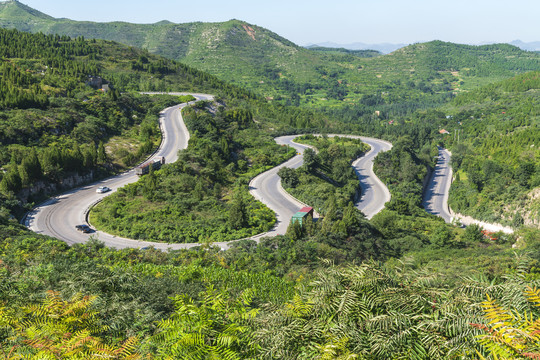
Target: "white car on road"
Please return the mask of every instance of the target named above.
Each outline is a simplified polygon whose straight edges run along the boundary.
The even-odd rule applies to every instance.
[[[105,186],[101,186],[96,189],[96,193],[105,193],[109,191],[111,191],[111,189],[110,188]]]

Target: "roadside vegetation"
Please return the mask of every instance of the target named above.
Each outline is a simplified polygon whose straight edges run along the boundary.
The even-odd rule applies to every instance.
[[[538,285],[537,258],[528,258],[525,253],[512,251],[508,245],[490,243],[484,239],[465,240],[466,249],[428,246],[399,260],[393,258],[385,263],[368,260],[366,256],[381,260],[389,256],[387,239],[365,221],[358,219],[345,235],[333,230],[302,235],[296,239],[286,236],[263,240],[259,246],[249,240],[235,244],[224,253],[213,247],[170,252],[130,249],[120,250],[110,249],[95,241],[70,247],[61,241],[30,233],[18,225],[2,220],[0,242],[1,277],[0,308],[0,346],[7,359],[15,359],[22,354],[60,356],[96,356],[110,353],[119,358],[164,358],[173,354],[180,357],[217,356],[233,355],[237,358],[279,359],[347,354],[382,359],[401,353],[417,359],[450,359],[475,358],[478,352],[487,357],[493,349],[490,338],[478,336],[486,333],[492,315],[486,307],[485,316],[481,304],[495,298],[501,306],[539,318],[533,297],[524,295],[527,289]],[[175,346],[194,338],[195,330],[198,336],[186,346]],[[222,343],[220,339],[233,336],[233,341]],[[465,231],[459,230],[458,235],[465,239]]]

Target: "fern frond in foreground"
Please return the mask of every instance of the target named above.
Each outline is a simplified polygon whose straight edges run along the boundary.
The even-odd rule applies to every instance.
[[[41,304],[24,306],[16,311],[3,307],[0,308],[0,328],[10,333],[9,339],[0,347],[6,359],[87,359],[96,358],[119,359],[140,359],[136,351],[137,340],[134,336],[122,343],[109,344],[103,341],[99,335],[108,328],[102,325],[97,311],[91,309],[96,297],[76,295],[70,300],[64,301],[57,292],[49,291],[45,300]]]
[[[484,311],[484,317],[488,323],[487,325],[473,324],[471,325],[484,331],[485,333],[479,336],[479,343],[496,359],[540,359],[540,318],[534,312],[534,307],[540,307],[540,290],[536,288],[527,287],[525,295],[531,306],[531,310],[521,312],[517,310],[509,310],[498,304],[496,300],[487,296],[487,300],[482,304]]]

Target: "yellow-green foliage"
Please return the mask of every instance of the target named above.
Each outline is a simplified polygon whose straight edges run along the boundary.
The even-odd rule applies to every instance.
[[[515,311],[506,309],[497,304],[496,300],[492,299],[487,295],[487,300],[482,304],[485,313],[484,318],[490,322],[486,325],[473,324],[487,333],[479,336],[479,343],[492,355],[494,359],[540,359],[540,319],[534,317],[532,313],[526,311],[522,313]],[[527,287],[525,293],[529,302],[535,307],[540,307],[540,289]]]
[[[96,358],[119,359],[139,359],[140,355],[135,350],[138,339],[132,336],[122,344],[106,344],[99,336],[107,327],[100,324],[99,314],[90,308],[97,297],[77,295],[67,301],[62,300],[58,293],[50,291],[42,304],[24,306],[16,311],[4,307],[0,307],[0,328],[9,332],[11,337],[0,347],[6,359],[91,359]]]

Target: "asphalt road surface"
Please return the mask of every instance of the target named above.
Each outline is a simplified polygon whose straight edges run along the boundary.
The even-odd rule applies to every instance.
[[[277,173],[281,167],[298,168],[303,164],[303,153],[308,146],[294,142],[294,139],[300,135],[281,136],[274,140],[279,144],[295,148],[299,154],[282,164],[254,178],[250,183],[250,192],[255,198],[264,203],[276,213],[277,222],[274,228],[263,236],[272,236],[285,234],[292,215],[305,205],[286,193],[281,186],[280,179]],[[360,181],[362,195],[356,205],[369,219],[384,208],[384,204],[390,200],[390,194],[387,188],[376,176],[373,172],[373,160],[379,152],[390,150],[393,145],[383,140],[351,135],[342,135],[332,134],[328,137],[340,136],[359,139],[371,146],[371,150],[352,164],[355,171]]]
[[[452,217],[449,211],[448,202],[448,196],[451,184],[452,174],[452,170],[450,165],[451,153],[446,149],[439,147],[439,151],[437,163],[427,188],[424,195],[423,206],[427,212],[441,217],[448,223],[452,222]]]
[[[282,167],[286,167],[295,169],[299,167],[303,164],[303,152],[309,146],[293,143],[293,139],[300,135],[294,135],[292,136],[284,136],[274,139],[278,144],[288,146],[293,148],[301,155],[297,155],[285,162],[257,176],[250,181],[249,188],[250,193],[258,200],[262,202],[275,212],[277,221],[273,229],[268,232],[256,237],[268,237],[285,234],[291,218],[299,210],[305,205],[295,199],[282,189],[280,178],[277,174]]]
[[[356,160],[352,165],[360,181],[361,190],[361,196],[359,200],[355,205],[361,211],[370,219],[384,208],[385,203],[390,201],[391,196],[388,189],[373,172],[373,162],[376,156],[381,152],[389,151],[393,145],[383,140],[365,137],[355,136],[347,136],[359,139],[371,146],[371,150],[363,156]]]
[[[160,249],[172,248],[177,249],[195,246],[192,244],[175,244],[155,243],[122,238],[99,231],[92,233],[85,234],[75,230],[75,225],[85,224],[88,211],[94,204],[111,193],[97,194],[95,189],[99,186],[108,186],[113,192],[125,185],[137,181],[138,177],[133,169],[117,176],[69,191],[59,196],[55,197],[40,205],[27,215],[24,222],[26,226],[37,233],[48,235],[64,241],[69,244],[82,243],[86,242],[90,236],[94,236],[110,247],[120,248],[153,246]],[[152,158],[165,157],[167,164],[176,161],[178,157],[178,150],[187,148],[189,137],[189,133],[182,119],[180,109],[188,104],[183,104],[164,109],[160,115],[160,124],[163,136],[162,145]],[[210,95],[200,94],[191,94],[199,100],[209,100],[214,98]]]
[[[25,217],[25,225],[35,232],[57,238],[69,244],[84,243],[93,235],[107,246],[117,248],[138,248],[152,246],[158,249],[180,249],[194,247],[200,244],[179,244],[157,243],[123,238],[99,231],[87,234],[76,231],[75,225],[86,223],[88,213],[92,206],[111,193],[97,194],[94,190],[99,186],[108,186],[113,192],[124,185],[137,181],[134,169],[117,176],[69,191],[38,206]],[[276,226],[269,232],[252,237],[256,241],[262,237],[270,237],[285,233],[292,215],[305,205],[294,198],[282,189],[277,173],[281,167],[299,168],[303,163],[303,152],[308,146],[294,143],[295,135],[276,138],[277,143],[295,148],[299,155],[272,169],[255,177],[250,183],[250,193],[257,199],[263,202],[276,213],[277,221]],[[389,150],[393,145],[382,140],[350,135],[338,135],[346,137],[358,138],[370,145],[372,150],[352,164],[360,180],[362,195],[356,206],[370,218],[382,209],[391,196],[388,189],[374,174],[372,170],[374,157],[380,152]],[[178,151],[187,147],[189,138],[189,133],[182,119],[180,109],[188,104],[182,104],[165,109],[160,116],[160,124],[163,136],[162,145],[152,158],[164,156],[167,163],[173,163],[178,157]],[[209,100],[213,96],[202,94],[192,94],[199,100]],[[228,248],[228,243],[214,243],[223,248]],[[173,93],[179,95],[185,93]]]

